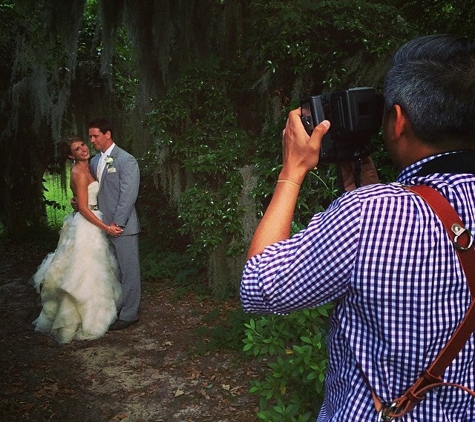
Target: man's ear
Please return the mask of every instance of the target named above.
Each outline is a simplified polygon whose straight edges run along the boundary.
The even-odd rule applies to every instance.
[[[407,131],[409,122],[406,115],[399,104],[394,104],[392,112],[393,112],[394,120],[394,124],[393,128],[395,137],[399,138]]]

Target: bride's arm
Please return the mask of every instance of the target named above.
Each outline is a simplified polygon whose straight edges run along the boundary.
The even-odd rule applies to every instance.
[[[108,226],[97,217],[88,207],[88,188],[89,182],[86,175],[83,173],[75,172],[71,172],[71,187],[77,199],[77,208],[81,215],[90,222],[109,234],[113,236],[117,236],[121,234],[122,230],[120,227],[113,225]]]

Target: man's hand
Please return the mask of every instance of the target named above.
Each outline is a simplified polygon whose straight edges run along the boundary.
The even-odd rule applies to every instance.
[[[109,226],[108,232],[107,233],[112,236],[114,237],[118,237],[119,236],[123,233],[123,229],[119,226],[114,223],[111,223]]]
[[[74,196],[73,196],[70,201],[70,203],[75,212],[79,211],[77,200],[78,199]]]
[[[372,184],[379,183],[379,179],[375,165],[370,157],[365,157],[360,162],[360,185],[363,186]],[[347,192],[353,190],[357,188],[356,183],[356,174],[354,162],[348,161],[340,163],[342,175],[344,188]]]
[[[328,130],[330,126],[330,122],[326,120],[322,122],[314,128],[313,134],[309,137],[301,121],[301,108],[290,111],[286,126],[283,132],[282,144],[283,150],[283,167],[279,178],[287,179],[299,184],[301,184],[307,173],[311,170],[315,168],[318,163],[322,137]]]

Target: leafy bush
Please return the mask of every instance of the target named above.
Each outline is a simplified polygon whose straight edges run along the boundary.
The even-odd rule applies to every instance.
[[[286,316],[280,316],[274,315],[251,319],[245,326],[244,351],[265,363],[268,369],[264,376],[263,380],[253,380],[250,392],[260,396],[258,416],[260,420],[272,422],[305,422],[314,419],[323,398],[324,377],[327,364],[326,337],[328,322],[328,314],[332,307],[331,303],[315,309],[296,312]]]
[[[199,277],[199,268],[197,268],[194,262],[184,255],[171,252],[158,252],[154,249],[142,252],[143,246],[141,249],[141,275],[143,280],[150,280],[173,281],[179,283],[186,283],[188,278],[193,278],[196,285]]]
[[[241,214],[243,210],[239,208],[238,201],[242,186],[242,181],[239,170],[246,162],[247,152],[251,143],[249,137],[238,125],[237,117],[230,100],[233,83],[229,72],[220,71],[211,64],[210,68],[191,68],[174,86],[163,99],[157,100],[155,110],[147,115],[148,126],[156,138],[156,173],[169,198],[177,203],[181,225],[179,233],[191,237],[188,251],[194,258],[205,256],[222,242],[225,237],[240,239],[242,233]],[[233,247],[240,251],[244,250],[244,245],[233,243]],[[237,251],[230,250],[229,255]]]
[[[207,339],[196,344],[196,351],[202,354],[210,351],[213,352],[217,350],[229,350],[242,351],[242,339],[244,335],[245,323],[249,320],[249,316],[240,309],[226,311],[225,315],[214,307],[209,313],[202,318],[203,323],[209,322],[213,326],[209,327],[203,325],[196,330],[196,334]]]

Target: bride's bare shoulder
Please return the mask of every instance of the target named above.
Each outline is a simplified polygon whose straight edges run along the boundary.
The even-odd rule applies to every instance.
[[[71,188],[76,195],[78,190],[79,189],[87,189],[88,186],[95,181],[94,177],[92,175],[89,170],[80,166],[75,166],[71,168],[70,175],[70,180]]]

